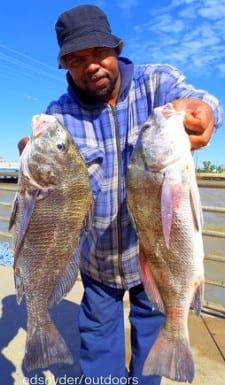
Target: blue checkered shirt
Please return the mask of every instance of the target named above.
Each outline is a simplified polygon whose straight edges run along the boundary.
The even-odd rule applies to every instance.
[[[221,125],[222,117],[222,111],[216,98],[202,90],[197,90],[185,83],[184,76],[176,69],[167,65],[149,65],[135,66],[127,59],[121,58],[119,59],[122,82],[118,100],[115,106],[87,99],[73,83],[71,77],[67,74],[69,84],[67,93],[49,105],[46,113],[56,115],[65,127],[70,131],[79,150],[88,166],[91,186],[95,200],[93,222],[89,232],[83,232],[80,239],[81,253],[81,271],[104,284],[113,287],[127,289],[141,283],[138,268],[138,240],[127,210],[125,178],[128,163],[133,151],[142,126],[151,113],[152,109],[178,98],[192,97],[201,99],[209,103],[214,111],[216,128]]]

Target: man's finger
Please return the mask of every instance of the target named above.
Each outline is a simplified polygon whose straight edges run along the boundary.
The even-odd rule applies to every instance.
[[[26,145],[29,140],[29,137],[24,137],[19,141],[17,147],[18,145],[19,155],[21,155]]]

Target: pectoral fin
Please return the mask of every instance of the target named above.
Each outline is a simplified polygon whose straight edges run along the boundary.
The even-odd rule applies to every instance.
[[[32,191],[32,193],[28,193],[28,192],[25,193],[24,204],[24,214],[19,224],[19,227],[15,237],[14,250],[14,257],[16,258],[18,255],[24,240],[25,235],[31,219],[37,196],[39,195],[39,189],[37,189]],[[17,201],[17,205],[21,203]],[[16,211],[18,210],[18,206],[17,206]]]
[[[183,196],[182,189],[182,185],[178,182],[175,183],[171,181],[171,179],[165,175],[162,186],[161,205],[162,228],[165,242],[168,249],[169,249],[170,234],[174,217],[175,210],[179,209],[182,201]]]
[[[11,230],[16,221],[16,217],[18,212],[19,200],[19,195],[20,194],[16,193],[12,206],[12,209],[9,221],[8,227],[9,231]]]
[[[201,231],[203,224],[203,217],[202,213],[200,197],[199,192],[197,187],[193,182],[190,189],[190,197],[191,207],[195,225],[197,230],[200,231]]]
[[[155,304],[161,312],[165,314],[165,307],[162,299],[160,294],[149,264],[148,261],[147,257],[145,256],[143,248],[140,245],[139,255],[139,259],[140,275],[147,295],[154,308]]]
[[[72,288],[77,278],[79,268],[79,264],[80,252],[78,247],[74,251],[73,255],[70,260],[65,271],[61,277],[60,278],[52,292],[48,300],[48,307],[51,308],[53,307],[60,302],[63,298]]]

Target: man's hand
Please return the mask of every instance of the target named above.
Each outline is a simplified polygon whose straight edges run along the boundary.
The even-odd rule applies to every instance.
[[[23,137],[18,143],[18,144],[19,155],[21,155],[23,151],[23,149],[24,149],[26,145],[29,140],[29,137]]]
[[[205,102],[201,100],[192,98],[187,98],[183,99],[177,99],[172,102],[173,106],[177,110],[185,110],[186,114],[184,120],[184,125],[189,136],[190,141],[192,150],[197,149],[203,147],[207,145],[213,133],[214,127],[214,118],[212,108]]]

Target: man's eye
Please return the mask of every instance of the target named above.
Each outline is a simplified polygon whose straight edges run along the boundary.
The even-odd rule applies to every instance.
[[[82,62],[83,61],[79,58],[76,58],[72,59],[72,60],[68,62],[68,66],[70,67],[74,67],[79,66]]]
[[[104,47],[100,47],[102,48],[98,48],[95,53],[95,54],[99,56],[102,55],[106,55],[108,52],[108,48]]]

